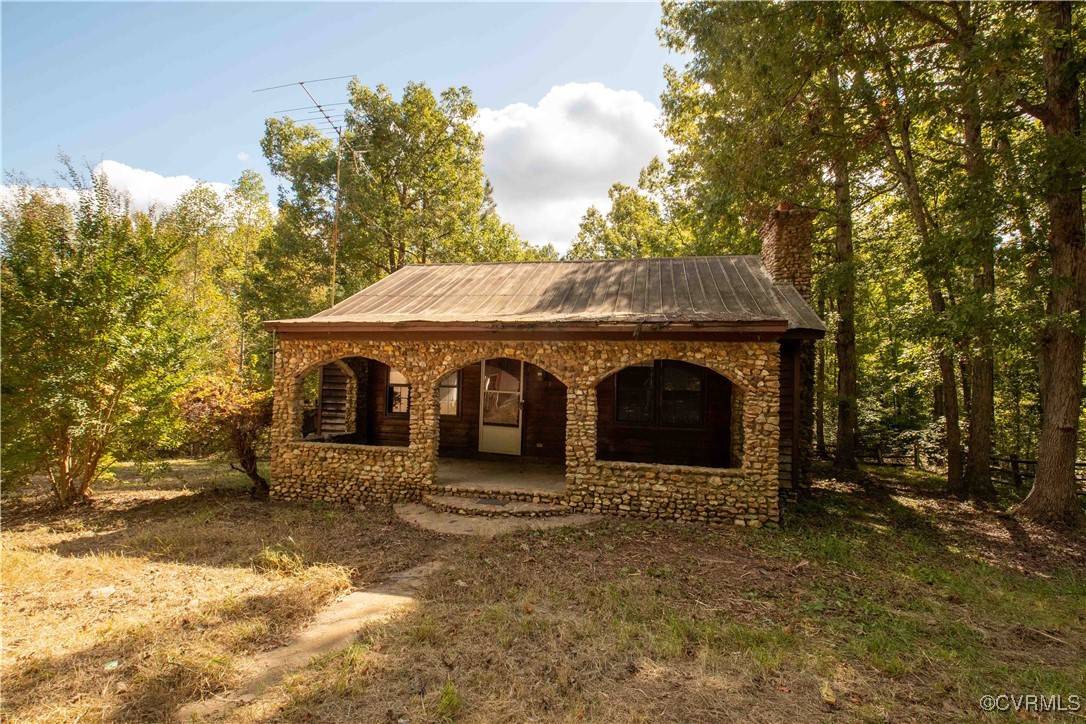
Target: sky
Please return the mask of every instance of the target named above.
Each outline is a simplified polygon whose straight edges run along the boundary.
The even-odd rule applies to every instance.
[[[311,79],[355,74],[366,85],[384,84],[398,93],[408,81],[422,81],[437,91],[452,86],[470,86],[481,109],[476,127],[485,134],[484,166],[493,183],[499,212],[526,240],[567,248],[588,205],[607,208],[607,190],[613,182],[636,183],[638,172],[654,155],[665,155],[667,146],[657,127],[664,63],[677,63],[654,36],[660,17],[660,4],[336,3],[0,3],[2,170],[48,183],[57,183],[58,151],[105,171],[114,183],[129,190],[136,204],[169,203],[199,179],[223,190],[248,167],[263,173],[273,194],[283,182],[270,175],[259,148],[265,118],[310,103],[299,87],[253,93],[255,89]],[[344,100],[346,79],[309,86],[323,104]]]

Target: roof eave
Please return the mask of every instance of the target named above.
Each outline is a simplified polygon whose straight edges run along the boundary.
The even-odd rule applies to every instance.
[[[356,337],[374,336],[383,338],[431,336],[435,338],[469,338],[473,335],[488,337],[524,334],[536,337],[550,335],[560,338],[678,338],[696,337],[700,339],[738,337],[818,339],[825,335],[823,330],[790,329],[787,320],[776,320],[653,322],[478,322],[385,322],[333,321],[326,318],[270,320],[263,324],[266,330],[298,338],[311,337],[327,338],[337,335]]]

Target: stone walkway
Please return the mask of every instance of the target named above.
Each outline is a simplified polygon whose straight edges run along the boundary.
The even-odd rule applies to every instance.
[[[582,526],[600,520],[600,516],[589,514],[570,514],[541,517],[486,517],[478,515],[463,515],[435,510],[425,505],[408,503],[395,505],[395,511],[398,517],[405,522],[432,531],[445,534],[468,535],[491,537],[525,529],[539,530],[570,526]]]
[[[386,617],[415,603],[413,593],[426,577],[441,567],[441,561],[433,561],[390,576],[385,582],[370,589],[353,592],[333,603],[318,614],[311,624],[288,645],[257,655],[255,672],[250,680],[241,688],[213,698],[190,703],[180,708],[173,717],[176,722],[196,722],[224,718],[235,707],[251,703],[270,687],[278,683],[288,673],[305,665],[314,657],[344,648],[350,644],[363,625]]]

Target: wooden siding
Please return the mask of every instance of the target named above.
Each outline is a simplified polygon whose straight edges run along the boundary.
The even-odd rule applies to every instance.
[[[522,433],[522,458],[565,461],[566,387],[551,374],[529,363],[524,364],[524,423]],[[500,459],[508,457],[479,453],[480,365],[476,363],[461,369],[461,396],[460,413],[458,417],[441,416],[440,423],[439,455],[460,458],[491,458]]]
[[[615,422],[615,375],[608,376],[597,387],[598,418],[597,423],[597,459],[607,460],[718,467],[729,467],[731,463],[731,381],[708,369],[705,425],[698,429],[622,423]]]
[[[386,398],[389,368],[386,364],[369,359],[368,390],[367,395],[369,404],[357,409],[364,410],[367,421],[367,445],[409,446],[409,416],[405,414],[386,414]]]
[[[524,364],[525,383],[525,426],[521,453],[525,457],[564,461],[565,456],[566,406],[566,387],[555,377],[537,366],[528,363]]]
[[[789,341],[781,343],[780,358],[780,384],[779,483],[782,488],[798,487],[798,465],[793,464],[799,458],[799,430],[800,420],[798,388],[800,369],[799,357],[801,346],[799,342]]]
[[[470,457],[472,451],[478,452],[480,391],[480,364],[472,364],[460,370],[460,402],[459,415],[455,417],[441,416],[440,424],[439,455],[453,457]]]

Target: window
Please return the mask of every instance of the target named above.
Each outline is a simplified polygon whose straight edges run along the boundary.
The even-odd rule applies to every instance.
[[[616,395],[615,418],[619,422],[647,424],[652,422],[654,417],[653,370],[653,363],[644,365],[627,367],[616,374]]]
[[[440,380],[438,390],[439,394],[440,412],[441,416],[459,416],[460,386],[460,375],[459,371],[454,371]]]
[[[615,421],[619,423],[676,427],[703,427],[706,395],[706,369],[700,366],[672,360],[662,360],[626,368],[616,373],[615,388]]]
[[[388,378],[386,404],[386,414],[407,414],[409,410],[410,394],[410,386],[405,376],[397,370],[388,367]]]
[[[660,367],[660,389],[659,422],[664,425],[691,427],[699,426],[703,423],[704,397],[703,391],[705,380],[704,368],[678,364],[671,362],[664,362]]]

